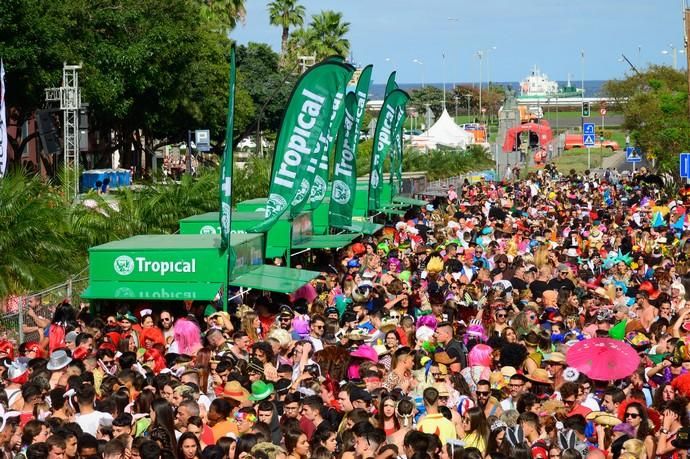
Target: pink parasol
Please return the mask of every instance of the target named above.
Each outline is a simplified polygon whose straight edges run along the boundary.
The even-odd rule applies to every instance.
[[[570,365],[594,380],[607,381],[621,379],[630,375],[637,369],[640,362],[640,358],[636,351],[627,343],[609,338],[591,338],[576,343],[567,351],[566,362]]]

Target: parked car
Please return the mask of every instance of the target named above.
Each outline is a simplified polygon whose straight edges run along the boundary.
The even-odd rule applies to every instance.
[[[245,137],[238,143],[237,148],[244,151],[247,150],[255,150],[256,146],[255,137]],[[268,142],[262,138],[261,142],[264,149],[268,148],[269,146]]]
[[[584,148],[583,137],[581,134],[567,134],[565,138],[564,150],[569,150],[575,148]],[[591,148],[607,148],[613,151],[621,149],[619,145],[616,141],[610,140],[605,140],[601,143],[598,139]]]

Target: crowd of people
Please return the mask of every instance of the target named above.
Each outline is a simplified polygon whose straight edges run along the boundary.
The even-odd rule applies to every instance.
[[[486,459],[684,459],[690,446],[688,403],[690,396],[690,305],[687,301],[690,243],[683,197],[662,188],[644,172],[633,177],[562,174],[548,168],[517,182],[465,184],[422,207],[417,207],[373,237],[366,237],[334,254],[337,266],[290,296],[253,291],[236,298],[227,312],[217,304],[186,303],[178,308],[130,302],[111,314],[59,304],[50,318],[36,313],[41,298],[31,298],[24,327],[25,341],[15,348],[9,341],[0,342],[1,409],[0,448],[3,458],[262,459]],[[579,344],[609,338],[632,350],[635,364],[627,375],[618,375],[630,358],[614,362],[603,377],[593,372],[595,353],[585,365],[574,363],[573,352]]]

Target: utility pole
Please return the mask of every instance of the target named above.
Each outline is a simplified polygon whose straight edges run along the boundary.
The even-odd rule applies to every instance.
[[[459,96],[457,95],[456,94],[454,98],[455,102],[455,117],[457,121],[458,115],[458,104]]]
[[[468,120],[471,116],[470,109],[470,99],[472,98],[472,94],[468,93],[469,94],[465,94],[465,96],[467,99],[467,112]]]
[[[688,38],[690,34],[690,9],[688,9],[687,5],[684,1],[683,5],[684,7],[684,46],[686,58],[686,62],[688,71],[686,73],[688,80],[688,86],[690,89],[690,53],[687,52]],[[689,116],[690,114],[690,100],[688,104]],[[689,98],[690,96],[690,90],[689,92]]]

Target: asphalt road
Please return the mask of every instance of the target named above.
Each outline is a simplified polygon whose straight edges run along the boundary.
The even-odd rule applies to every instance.
[[[559,129],[564,128],[572,128],[582,126],[582,118],[569,116],[569,117],[558,117],[558,123],[556,123],[556,118],[554,113],[549,114],[545,113],[546,117],[552,128],[556,128],[557,125]],[[621,126],[624,120],[623,115],[615,115],[613,116],[608,116],[604,117],[604,127],[609,126]],[[594,123],[597,127],[601,126],[602,119],[601,116],[591,116],[584,121]]]

